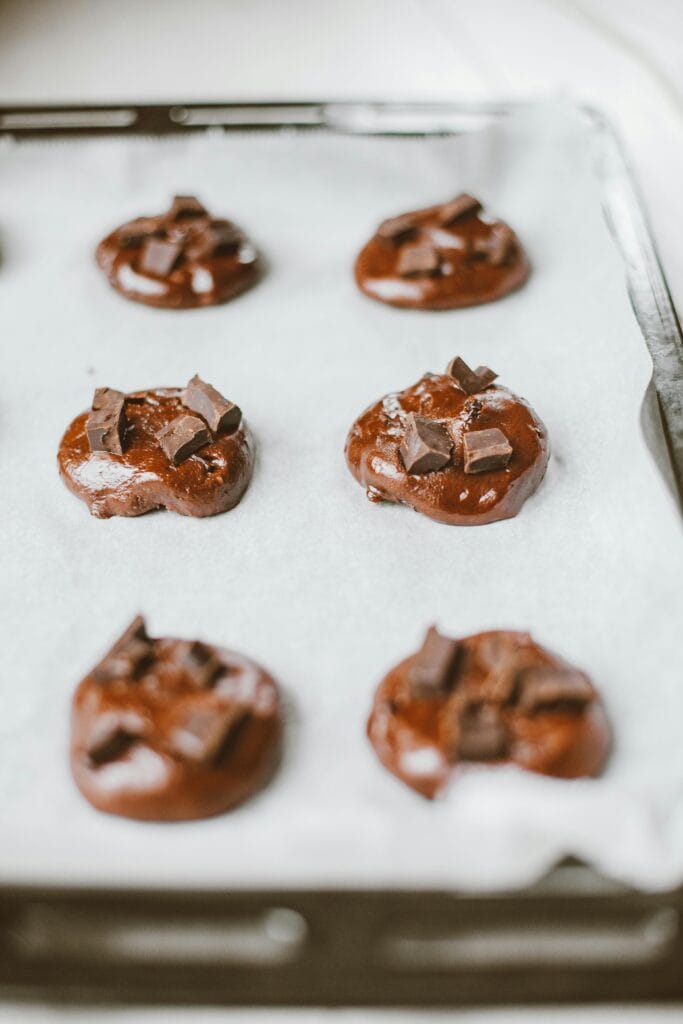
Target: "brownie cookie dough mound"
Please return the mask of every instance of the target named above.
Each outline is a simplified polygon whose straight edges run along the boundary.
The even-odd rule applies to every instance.
[[[394,217],[382,223],[358,256],[355,265],[355,278],[360,289],[372,298],[394,306],[430,310],[450,309],[480,304],[498,299],[524,284],[530,272],[529,262],[518,238],[508,225],[487,215],[478,200],[466,194],[460,194],[450,202]]]
[[[163,507],[183,515],[202,517],[224,512],[237,505],[248,486],[253,471],[254,441],[239,408],[196,375],[184,389],[168,388],[135,392],[127,395],[106,387],[95,390],[91,411],[80,414],[67,429],[58,448],[59,471],[68,488],[86,503],[90,513],[99,518],[140,515]]]
[[[441,523],[453,525],[478,525],[514,517],[542,480],[550,456],[546,429],[527,403],[504,388],[492,384],[497,376],[485,366],[473,371],[457,356],[442,375],[426,374],[417,384],[403,391],[389,394],[369,408],[355,421],[347,438],[345,452],[348,466],[373,502],[385,501],[404,504]]]
[[[211,217],[199,201],[192,196],[176,196],[168,212],[159,216],[141,217],[123,225],[107,236],[97,247],[96,260],[114,288],[129,299],[156,307],[184,309],[223,303],[244,291],[256,282],[261,272],[261,264],[254,246],[240,229],[229,220]]]
[[[588,676],[534,642],[527,632],[493,631],[455,640],[440,635],[433,626],[428,632],[422,648],[392,669],[378,688],[366,731],[383,766],[424,797],[433,798],[444,790],[459,765],[468,762],[495,764],[513,763],[537,773],[565,779],[599,775],[612,745],[610,730],[600,699]]]
[[[72,775],[81,793],[98,810],[135,819],[166,821],[198,819],[224,812],[251,796],[267,782],[278,762],[282,729],[282,714],[276,683],[264,670],[242,655],[203,643],[171,639],[150,639],[143,620],[138,616],[108,654],[79,685],[73,698],[70,756]]]

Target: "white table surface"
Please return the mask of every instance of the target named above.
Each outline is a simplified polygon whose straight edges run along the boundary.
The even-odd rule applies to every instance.
[[[0,103],[282,99],[526,99],[561,92],[604,109],[618,126],[638,177],[660,253],[679,312],[683,309],[683,0],[467,0],[257,0],[118,0],[113,4],[89,0],[5,0],[0,3]],[[466,1011],[446,1014],[348,1011],[262,1012],[64,1010],[0,1005],[0,1024],[42,1024],[71,1021],[151,1022],[221,1022],[358,1024],[362,1021],[479,1024],[575,1024],[683,1021],[683,1006],[541,1010]]]

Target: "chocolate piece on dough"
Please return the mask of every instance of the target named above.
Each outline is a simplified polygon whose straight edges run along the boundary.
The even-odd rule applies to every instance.
[[[396,269],[398,274],[403,277],[432,276],[438,273],[441,263],[441,258],[436,248],[429,243],[424,243],[403,248],[400,253]]]
[[[505,725],[498,711],[492,706],[470,704],[463,709],[460,718],[458,734],[457,755],[460,759],[474,761],[501,759],[507,754],[509,741]]]
[[[99,766],[117,759],[123,755],[144,733],[144,721],[134,713],[119,713],[112,711],[104,714],[95,721],[86,745],[86,752],[89,760],[94,766]]]
[[[212,648],[199,641],[190,641],[183,645],[179,645],[177,657],[177,663],[190,678],[194,686],[200,689],[206,689],[211,687],[219,673],[224,672],[224,664],[213,652]]]
[[[453,444],[452,438],[445,425],[411,413],[407,416],[406,432],[400,447],[400,454],[407,472],[415,474],[427,473],[440,470],[450,461]]]
[[[198,414],[206,421],[213,432],[217,433],[237,429],[241,419],[241,411],[238,406],[224,398],[213,386],[204,381],[196,374],[188,383],[182,394],[182,401],[185,406]]]
[[[499,376],[486,366],[480,366],[474,371],[458,356],[450,361],[446,370],[446,374],[452,377],[459,386],[468,394],[474,394],[484,390]]]
[[[593,688],[584,675],[576,669],[564,669],[551,666],[528,667],[523,673],[521,679],[521,691],[519,699],[519,707],[526,711],[533,712],[543,709],[547,710],[557,706],[574,706],[580,708],[591,702],[595,695]]]
[[[514,238],[514,233],[510,227],[503,223],[492,225],[490,233],[483,237],[474,240],[473,249],[476,254],[484,256],[489,263],[494,266],[502,266],[510,254]]]
[[[443,205],[440,210],[438,219],[440,224],[445,227],[449,226],[458,220],[481,209],[481,204],[477,199],[466,193],[461,193],[451,201]]]
[[[117,678],[134,678],[141,669],[149,664],[153,657],[153,643],[147,634],[144,619],[138,614],[102,661],[92,672],[93,679],[99,683],[106,683]]]
[[[182,253],[182,242],[165,240],[160,238],[150,237],[145,243],[141,253],[140,270],[145,273],[158,277],[165,277],[172,271]]]
[[[417,233],[417,227],[413,219],[410,216],[402,215],[385,220],[378,228],[376,234],[384,240],[389,241],[397,245],[403,242],[415,237]]]
[[[412,661],[409,673],[409,683],[412,696],[431,698],[442,697],[448,692],[452,685],[460,653],[460,647],[457,641],[441,635],[433,625],[427,632],[421,648]]]
[[[216,221],[209,224],[186,245],[185,254],[189,260],[203,260],[215,255],[233,253],[238,250],[243,237],[240,231],[228,221]]]
[[[175,196],[168,213],[168,219],[175,221],[188,218],[202,217],[207,215],[207,211],[195,196]]]
[[[110,388],[97,388],[94,394],[92,406],[86,422],[86,433],[90,450],[94,452],[107,452],[118,455],[123,455],[123,436],[125,424],[124,411],[125,397],[123,393]]]
[[[504,433],[498,427],[484,430],[472,431],[464,435],[464,473],[478,473],[499,470],[505,468],[509,463],[512,453],[512,447]]]
[[[175,418],[162,429],[157,436],[160,446],[170,461],[176,466],[180,464],[197,450],[210,443],[212,439],[210,432],[203,421],[193,416],[181,414]]]
[[[234,735],[248,713],[246,708],[240,705],[234,705],[223,708],[191,709],[182,722],[171,735],[171,750],[187,760],[206,763],[216,761],[224,751],[228,742]]]

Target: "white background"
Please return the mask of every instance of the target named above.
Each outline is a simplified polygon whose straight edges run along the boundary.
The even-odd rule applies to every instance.
[[[488,99],[539,96],[559,89],[605,108],[618,123],[636,168],[678,309],[683,305],[683,247],[680,242],[683,207],[682,35],[683,5],[677,0],[471,0],[467,3],[393,0],[345,0],[332,5],[313,0],[251,0],[247,2],[146,2],[119,0],[115,4],[68,0],[37,3],[6,0],[0,7],[0,102],[77,100],[164,99],[345,98],[350,97]],[[447,1015],[461,1022],[518,1021],[675,1020],[683,1011],[644,1009],[622,1014],[605,1010]],[[96,1014],[74,1015],[45,1010],[35,1020],[93,1020]],[[0,1020],[30,1019],[9,1007]],[[366,1014],[349,1014],[344,1020],[368,1019]],[[126,1020],[144,1019],[133,1012]],[[254,1014],[259,1022],[270,1015]]]

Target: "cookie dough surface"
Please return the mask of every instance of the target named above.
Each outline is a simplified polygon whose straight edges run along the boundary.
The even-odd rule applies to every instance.
[[[70,756],[72,775],[81,793],[98,810],[131,818],[158,821],[188,820],[207,817],[226,811],[251,796],[268,781],[278,762],[282,729],[281,706],[275,681],[261,667],[238,653],[198,642],[148,638],[142,620],[138,617],[104,659],[82,681],[73,695]]]
[[[490,385],[474,393],[468,393],[448,374],[427,373],[414,385],[402,391],[390,393],[367,409],[354,423],[347,437],[345,452],[348,466],[371,500],[405,504],[439,522],[452,525],[470,525],[485,524],[515,516],[543,479],[549,456],[546,428],[528,404],[503,387]],[[411,414],[437,424],[444,434],[449,452],[447,464],[426,472],[408,472],[402,450],[410,425]],[[498,468],[466,473],[465,436],[493,429],[502,431],[512,450],[507,464]]]
[[[394,667],[379,685],[367,726],[368,736],[382,764],[402,781],[425,797],[432,798],[444,791],[459,766],[467,762],[495,764],[514,763],[527,770],[564,779],[599,775],[608,755],[611,741],[607,719],[598,695],[588,677],[536,643],[526,632],[491,631],[453,641],[430,629],[423,648]]]
[[[210,433],[206,443],[176,465],[164,449],[159,436],[178,417],[187,415],[197,420],[197,414],[183,404],[185,388],[160,388],[136,392],[123,396],[122,455],[113,451],[91,450],[88,429],[91,413],[85,412],[76,417],[67,429],[60,443],[58,454],[59,471],[67,487],[87,505],[91,514],[99,518],[115,516],[137,516],[155,509],[165,508],[183,515],[202,517],[224,512],[237,505],[248,486],[253,470],[255,446],[251,433],[243,417],[236,428]]]
[[[166,213],[156,216],[145,216],[126,223],[106,236],[97,247],[95,259],[113,287],[127,298],[151,306],[173,309],[186,309],[223,303],[249,288],[259,279],[262,265],[255,247],[239,227],[226,219],[211,217],[196,198],[177,196]]]
[[[463,195],[448,203],[410,212],[384,222],[357,256],[354,273],[358,286],[369,297],[393,306],[429,310],[454,309],[493,301],[520,287],[530,275],[530,265],[519,239],[508,225],[489,216],[475,199]]]

